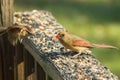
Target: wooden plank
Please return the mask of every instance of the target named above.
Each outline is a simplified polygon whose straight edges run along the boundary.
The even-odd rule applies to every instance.
[[[31,40],[27,40],[27,39],[23,41],[23,44],[25,47],[30,53],[39,64],[40,66],[41,64],[41,66],[46,73],[48,73],[48,75],[50,75],[53,80],[62,80],[64,79],[60,76],[62,75],[58,75],[60,74],[58,70],[57,70],[55,66],[54,68],[54,65],[48,60],[43,56],[41,54],[35,47],[32,42],[29,41]]]
[[[3,54],[2,50],[2,46],[0,45],[0,80],[3,80],[3,70],[2,72],[3,68],[2,65],[3,67],[2,63],[3,64],[2,60],[3,62],[2,52]],[[0,38],[0,43],[1,45],[2,40],[1,42],[2,38]]]
[[[35,80],[46,80],[46,76],[45,72],[41,66],[36,62],[35,66],[35,70],[37,79]]]
[[[17,68],[18,70],[17,65],[17,59],[16,54],[15,52],[14,61],[14,80],[17,80],[18,79],[18,75],[17,72],[18,74]]]
[[[4,76],[3,68],[4,70],[3,64],[4,66],[3,61],[3,55],[5,52],[4,43],[2,42],[4,42],[2,37],[4,36],[3,34],[0,38],[0,45],[1,43],[0,48],[0,59],[1,57],[0,61],[1,65],[0,70],[1,75],[0,76],[1,78],[0,79],[3,80],[4,79],[3,75]]]
[[[24,80],[24,62],[22,62],[18,64],[18,80]]]
[[[4,80],[2,78],[3,75],[2,74],[2,56],[0,51],[0,80]]]
[[[25,67],[25,80],[35,80],[35,69],[34,58],[25,50],[24,49],[24,53]]]
[[[14,76],[15,80],[24,80],[24,66],[23,53],[23,46],[19,44],[15,47],[15,54],[14,63],[15,69],[14,67],[15,72],[14,70]]]
[[[46,80],[53,80],[50,76],[46,74]]]
[[[35,71],[35,80],[40,80],[37,76],[37,63],[34,59]]]
[[[5,34],[2,38],[3,38],[3,42],[2,40],[3,44],[1,44],[3,48],[3,52],[2,54],[3,56],[2,55],[3,59],[3,64],[2,62],[3,66],[3,79],[6,80],[14,80],[14,47],[10,44],[6,38],[7,38]]]

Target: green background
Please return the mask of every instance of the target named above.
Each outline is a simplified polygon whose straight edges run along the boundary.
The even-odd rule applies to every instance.
[[[92,42],[97,43],[101,43],[113,45],[118,47],[119,49],[120,47],[120,1],[118,0],[15,0],[15,4],[14,5],[15,11],[29,11],[34,9],[43,10],[47,10],[51,12],[60,24],[61,24],[70,32],[86,39]],[[120,48],[119,50],[111,49],[92,49],[93,53],[93,54],[102,64],[106,66],[114,73],[120,77]]]

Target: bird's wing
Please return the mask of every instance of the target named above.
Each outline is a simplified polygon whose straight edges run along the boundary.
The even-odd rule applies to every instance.
[[[85,40],[81,39],[82,40],[72,40],[72,45],[74,46],[87,47],[93,47],[91,43]]]

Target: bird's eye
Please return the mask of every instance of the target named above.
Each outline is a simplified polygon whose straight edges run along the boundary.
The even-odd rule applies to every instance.
[[[61,37],[64,37],[64,34],[61,34]]]

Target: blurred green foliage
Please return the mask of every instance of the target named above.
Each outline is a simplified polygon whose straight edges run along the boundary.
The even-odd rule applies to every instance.
[[[51,12],[55,16],[59,23],[63,25],[66,29],[72,33],[82,37],[92,42],[97,43],[101,43],[110,44],[118,47],[119,49],[120,47],[120,5],[119,0],[80,0],[15,0],[15,11],[26,11],[36,9],[41,10],[47,10]],[[95,56],[106,66],[114,73],[118,75],[120,78],[120,50],[101,49],[94,49],[92,50]]]

